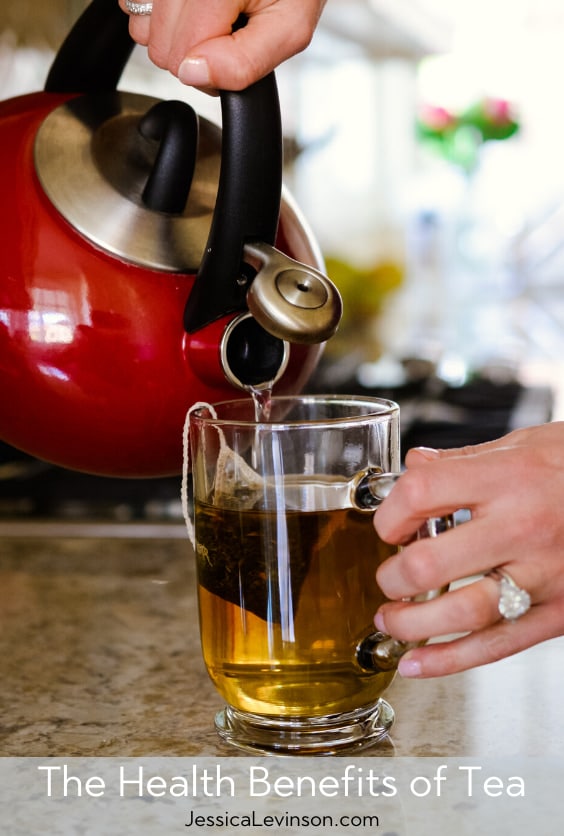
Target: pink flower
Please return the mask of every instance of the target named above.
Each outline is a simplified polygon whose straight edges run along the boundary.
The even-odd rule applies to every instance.
[[[420,117],[421,122],[433,130],[439,132],[443,131],[453,126],[456,121],[452,114],[443,107],[427,104],[423,104],[421,108]]]
[[[483,103],[484,112],[487,119],[491,120],[495,124],[507,124],[513,121],[511,114],[511,105],[507,100],[503,99],[486,98]]]

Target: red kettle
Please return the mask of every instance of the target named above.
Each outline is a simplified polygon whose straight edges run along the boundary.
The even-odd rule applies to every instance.
[[[197,116],[188,104],[119,92],[116,87],[134,45],[128,34],[128,20],[114,0],[93,0],[74,26],[54,60],[43,91],[0,103],[1,178],[0,227],[4,243],[0,269],[0,439],[22,451],[61,466],[107,476],[144,477],[176,475],[182,467],[182,429],[187,409],[195,402],[230,398],[236,390],[273,386],[278,393],[299,391],[313,371],[325,341],[336,331],[341,313],[340,296],[326,276],[313,238],[282,183],[282,136],[276,84],[273,73],[240,93],[221,92],[222,129]]]

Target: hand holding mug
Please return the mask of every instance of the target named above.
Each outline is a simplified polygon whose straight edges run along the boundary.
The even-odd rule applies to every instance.
[[[561,509],[564,498],[564,423],[556,422],[547,425],[517,430],[498,440],[473,447],[444,451],[413,449],[406,457],[407,471],[375,515],[375,528],[384,541],[397,544],[407,543],[423,517],[452,512],[461,507],[469,510],[472,518],[443,538],[409,543],[379,567],[377,575],[379,585],[390,600],[379,608],[375,625],[402,641],[416,642],[420,639],[454,634],[459,637],[413,649],[398,662],[401,675],[426,677],[445,675],[499,660],[547,639],[564,634],[564,517]],[[472,579],[431,602],[417,603],[405,601],[427,588],[449,584],[462,579]],[[515,602],[513,611],[503,606]]]

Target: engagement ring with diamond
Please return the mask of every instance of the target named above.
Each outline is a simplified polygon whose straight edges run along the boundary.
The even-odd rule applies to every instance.
[[[509,621],[515,621],[523,615],[530,609],[531,603],[531,598],[528,592],[518,586],[510,575],[502,569],[497,568],[490,571],[487,575],[498,582],[499,586],[499,592],[498,611],[503,618]]]

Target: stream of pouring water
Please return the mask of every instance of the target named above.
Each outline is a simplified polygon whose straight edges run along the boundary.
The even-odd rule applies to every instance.
[[[257,389],[249,386],[249,392],[253,400],[254,406],[255,420],[257,423],[264,422],[268,422],[270,419],[272,404],[272,384],[268,384],[265,388]]]
[[[272,383],[268,383],[265,387],[261,388],[247,387],[252,398],[254,406],[254,417],[257,424],[268,422],[270,420],[272,405]],[[252,467],[257,471],[259,467],[259,456],[260,438],[259,429],[257,425],[251,455]]]

